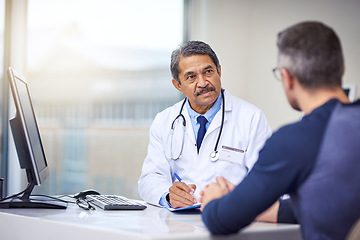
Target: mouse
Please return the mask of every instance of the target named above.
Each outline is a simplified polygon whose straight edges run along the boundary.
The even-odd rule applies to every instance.
[[[99,195],[101,194],[97,191],[92,189],[88,189],[83,191],[82,191],[78,193],[74,194],[73,198],[80,199],[80,198],[82,199],[86,199],[84,198],[88,195]]]

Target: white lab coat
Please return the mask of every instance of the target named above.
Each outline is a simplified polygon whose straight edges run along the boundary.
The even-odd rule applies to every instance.
[[[161,197],[170,187],[176,179],[173,173],[176,172],[182,179],[182,181],[188,184],[193,183],[197,186],[195,196],[198,197],[201,190],[210,182],[214,182],[216,176],[224,176],[233,183],[237,184],[242,181],[257,160],[259,151],[270,136],[271,132],[269,125],[262,111],[253,105],[241,99],[231,96],[228,92],[224,91],[225,97],[225,113],[223,129],[218,147],[220,158],[215,162],[210,161],[210,155],[214,150],[221,124],[222,113],[222,109],[219,110],[210,125],[204,137],[199,153],[197,151],[196,142],[193,128],[186,107],[184,107],[182,112],[186,120],[186,128],[183,151],[180,159],[176,160],[172,160],[170,151],[171,137],[171,124],[178,115],[183,101],[181,101],[157,114],[150,129],[150,139],[147,156],[144,161],[141,176],[138,182],[139,191],[141,198],[147,202],[154,204],[158,204]],[[183,123],[182,118],[178,118],[175,123],[175,127],[173,139],[173,156],[177,157],[180,151],[183,137]]]

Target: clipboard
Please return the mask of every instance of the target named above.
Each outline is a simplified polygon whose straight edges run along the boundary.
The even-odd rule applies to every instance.
[[[201,203],[196,203],[196,204],[186,207],[180,208],[176,208],[166,207],[166,209],[172,212],[187,210],[199,208],[201,207]]]

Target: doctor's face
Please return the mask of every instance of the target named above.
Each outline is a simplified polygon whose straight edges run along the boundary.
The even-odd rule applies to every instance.
[[[179,68],[180,72],[178,77],[180,81],[180,85],[174,78],[172,81],[174,86],[189,99],[190,104],[193,110],[201,114],[203,114],[211,108],[219,96],[221,92],[221,66],[219,66],[219,73],[217,70],[216,66],[208,55],[194,55],[187,57],[181,56],[179,63]]]

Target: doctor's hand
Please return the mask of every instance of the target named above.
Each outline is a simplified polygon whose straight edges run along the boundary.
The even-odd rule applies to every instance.
[[[195,184],[191,184],[187,185],[187,184],[183,182],[177,181],[169,188],[169,201],[170,205],[174,208],[186,207],[192,205],[197,202],[196,198],[193,195],[194,191],[195,193],[196,186]]]
[[[235,188],[235,185],[223,177],[216,177],[216,182],[207,185],[200,193],[200,198],[201,206],[200,210],[202,211],[209,202],[215,199],[221,198],[230,192]]]

